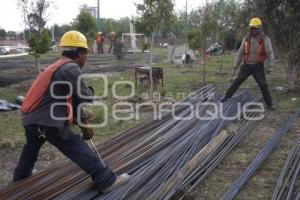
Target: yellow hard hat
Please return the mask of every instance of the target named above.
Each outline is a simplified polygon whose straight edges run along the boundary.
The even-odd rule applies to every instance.
[[[77,31],[67,31],[62,37],[60,42],[60,46],[63,47],[79,47],[88,49],[87,40],[85,36],[81,33]]]
[[[249,26],[252,27],[258,28],[262,25],[262,21],[258,18],[252,18],[250,21]]]
[[[98,35],[102,35],[102,32],[98,32]]]

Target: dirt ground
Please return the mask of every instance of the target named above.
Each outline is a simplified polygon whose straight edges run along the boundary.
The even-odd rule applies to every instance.
[[[21,152],[22,148],[21,146],[15,147],[12,148],[9,144],[3,144],[0,148],[0,189],[1,189],[8,185],[12,180],[13,176],[13,172],[17,164],[18,159]],[[42,148],[39,154],[38,160],[35,165],[34,171],[33,172],[34,174],[43,171],[53,165],[60,162],[65,159],[64,155],[63,155],[56,149],[52,146],[46,143]]]

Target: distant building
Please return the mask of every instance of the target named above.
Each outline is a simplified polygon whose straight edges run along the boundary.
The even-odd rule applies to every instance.
[[[96,18],[97,16],[97,7],[91,7],[86,4],[84,4],[82,8],[82,10],[88,13],[93,17]]]

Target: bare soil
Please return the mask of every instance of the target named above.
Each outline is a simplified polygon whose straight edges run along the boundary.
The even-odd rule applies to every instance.
[[[12,147],[11,145],[6,143],[7,144],[1,144],[0,149],[0,189],[4,188],[6,186],[12,181],[13,177],[13,172],[17,164],[19,156],[21,152],[22,148],[21,146],[14,147],[14,144]],[[57,163],[63,162],[66,159],[63,154],[62,154],[54,147],[46,143],[42,148],[39,154],[38,160],[35,165],[33,172],[33,174],[38,173],[45,170],[51,166]]]

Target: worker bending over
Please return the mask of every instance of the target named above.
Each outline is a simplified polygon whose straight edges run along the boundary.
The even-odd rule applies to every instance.
[[[83,80],[79,80],[82,68],[86,62],[88,51],[87,41],[84,35],[76,31],[68,31],[62,36],[60,44],[62,51],[62,57],[53,64],[47,67],[44,71],[40,73],[27,93],[22,106],[23,117],[22,122],[25,130],[26,142],[24,146],[17,166],[15,170],[13,180],[17,181],[31,176],[34,165],[37,159],[40,148],[46,141],[58,148],[61,152],[74,162],[89,175],[102,192],[108,192],[128,180],[129,175],[125,174],[118,176],[108,167],[102,161],[100,157],[90,149],[84,139],[89,140],[93,135],[83,132],[83,139],[79,134],[75,134],[69,127],[80,120],[85,122],[84,116],[76,116],[78,106],[82,103],[91,102],[93,98],[92,91],[88,88]],[[78,92],[85,96],[90,97],[86,99],[81,97]],[[78,91],[78,86],[80,86],[80,91]],[[78,80],[81,83],[77,84]]]

